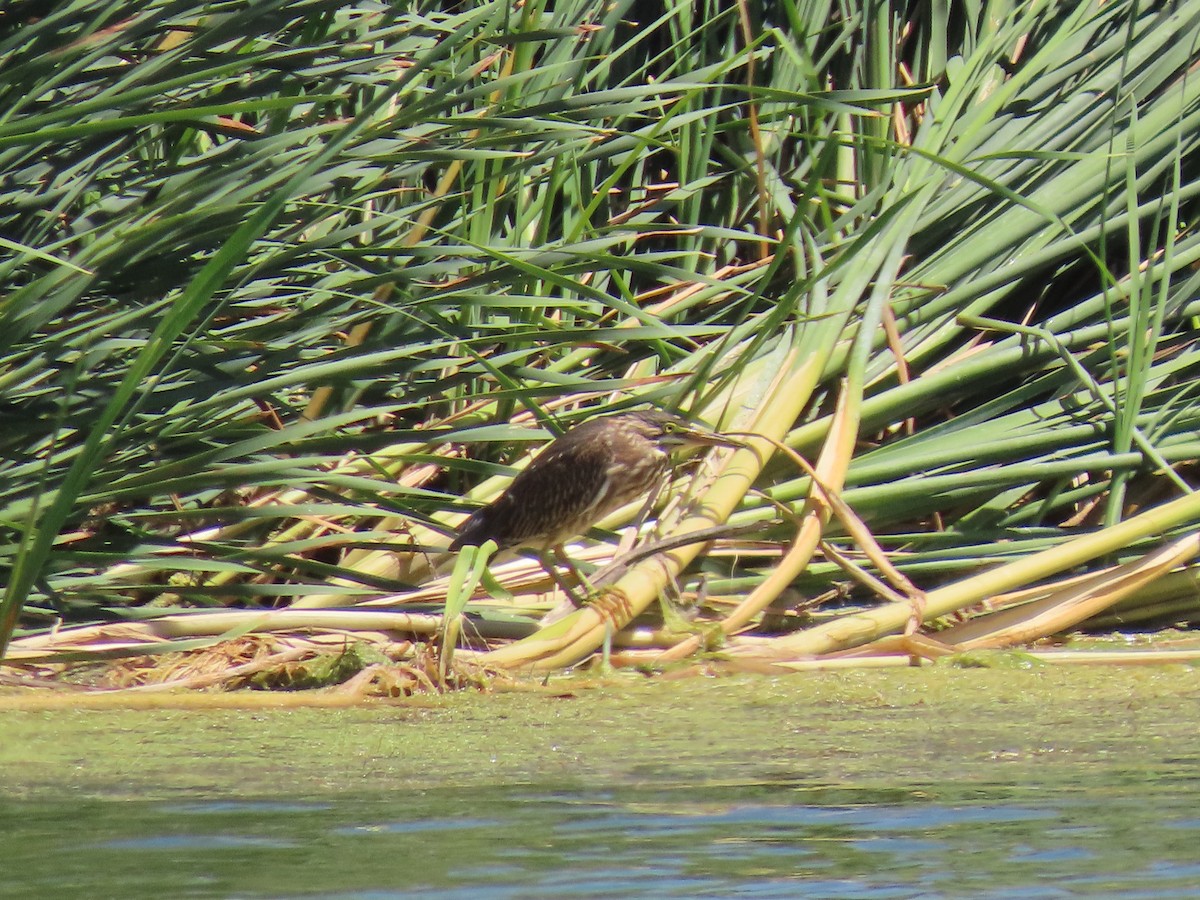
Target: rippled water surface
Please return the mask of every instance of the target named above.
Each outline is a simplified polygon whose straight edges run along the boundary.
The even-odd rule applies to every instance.
[[[1146,773],[1078,784],[905,788],[874,790],[781,783],[695,786],[633,785],[581,791],[534,785],[502,790],[400,792],[384,797],[345,797],[308,801],[235,800],[175,802],[103,801],[0,804],[7,827],[4,896],[464,897],[980,897],[1013,898],[1096,896],[1149,897],[1200,896],[1200,801],[1190,761],[1185,771]]]

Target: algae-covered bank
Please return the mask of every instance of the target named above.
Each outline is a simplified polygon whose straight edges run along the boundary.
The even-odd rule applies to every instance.
[[[13,709],[14,693],[0,695],[0,761],[8,797],[40,795],[270,797],[540,783],[582,786],[653,781],[705,785],[789,780],[817,784],[903,784],[954,781],[1018,782],[1034,771],[1044,778],[1054,766],[1114,765],[1133,772],[1153,769],[1157,760],[1194,758],[1200,696],[1200,672],[1191,667],[1046,667],[1027,671],[944,668],[666,681],[609,680],[601,684],[562,679],[555,693],[458,694],[420,698],[408,703],[332,709]]]

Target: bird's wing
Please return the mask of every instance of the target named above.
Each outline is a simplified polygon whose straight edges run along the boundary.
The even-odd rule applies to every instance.
[[[597,509],[602,509],[611,491],[611,479],[603,457],[577,447],[551,445],[518,474],[505,492],[490,505],[477,511],[464,525],[452,547],[482,543],[490,538],[502,549],[518,546],[551,546],[590,527]]]

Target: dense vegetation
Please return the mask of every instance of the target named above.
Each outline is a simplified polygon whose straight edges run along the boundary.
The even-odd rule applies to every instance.
[[[348,3],[335,0],[14,2],[0,10],[0,561],[5,571],[0,631],[15,663],[192,649],[271,630],[249,653],[296,661],[355,636],[423,673],[434,643],[494,667],[558,668],[588,657],[615,631],[616,662],[653,662],[708,651],[776,667],[866,644],[927,619],[930,636],[873,644],[869,652],[927,655],[1025,641],[1107,612],[1110,621],[1185,621],[1196,615],[1194,460],[1200,457],[1197,344],[1200,163],[1200,2],[839,3],[815,1]],[[466,554],[448,580],[429,573],[461,515],[500,490],[536,442],[592,414],[650,403],[761,438],[680,473],[658,536],[729,524],[717,538],[626,563],[599,602],[540,630],[547,581],[536,565],[498,566],[473,597],[479,561]],[[956,611],[997,611],[947,629]],[[616,539],[576,555],[611,559]]]

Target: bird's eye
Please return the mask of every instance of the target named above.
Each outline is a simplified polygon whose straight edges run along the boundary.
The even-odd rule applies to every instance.
[[[676,433],[680,431],[680,427],[678,423],[669,421],[663,424],[663,432],[670,434]]]

